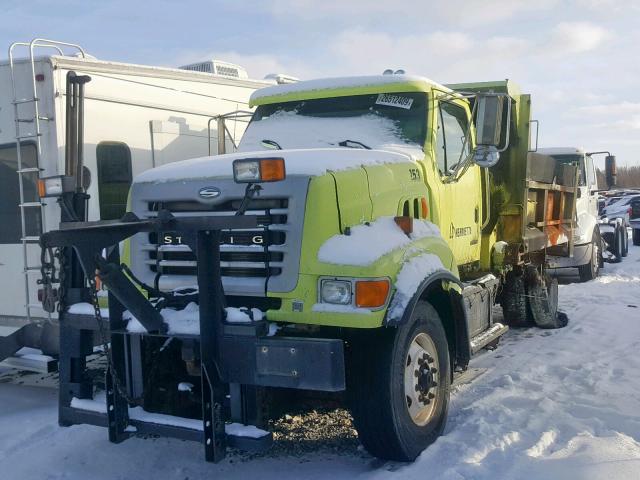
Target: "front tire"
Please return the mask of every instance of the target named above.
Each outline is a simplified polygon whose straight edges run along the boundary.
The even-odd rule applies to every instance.
[[[613,253],[615,257],[614,263],[620,263],[624,255],[624,242],[623,235],[621,230],[618,226],[615,231],[613,241],[614,245],[612,254]]]
[[[588,264],[579,267],[579,271],[580,281],[583,282],[589,281],[594,279],[598,276],[602,261],[602,253],[600,249],[601,240],[598,234],[594,231],[591,244],[592,252],[591,258]]]
[[[381,459],[399,461],[412,461],[444,431],[448,409],[451,369],[447,337],[439,315],[430,303],[421,300],[416,306],[409,320],[399,328],[383,328],[361,334],[352,344],[352,358],[348,374],[349,381],[348,392],[354,423],[361,442],[368,452]]]

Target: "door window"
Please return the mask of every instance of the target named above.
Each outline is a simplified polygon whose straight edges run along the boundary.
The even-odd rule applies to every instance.
[[[436,148],[441,151],[440,155],[444,154],[444,166],[436,154],[438,161],[438,165],[442,174],[449,175],[458,163],[466,158],[470,151],[469,141],[465,142],[465,138],[469,127],[467,113],[465,109],[458,105],[447,102],[440,102],[439,107],[440,125],[437,133],[443,137],[436,141]],[[438,145],[441,141],[443,145]]]
[[[22,234],[20,210],[19,205],[20,201],[17,150],[15,144],[0,146],[0,244],[12,244],[19,243]],[[38,208],[24,208],[26,235],[38,235],[41,227],[41,216]],[[34,202],[38,200],[36,183],[38,176],[37,172],[23,174],[23,189],[25,202]],[[21,149],[22,169],[37,167],[37,155],[36,146],[32,144],[22,144]]]
[[[96,151],[98,178],[98,186],[100,213],[100,219],[105,220],[118,219],[122,217],[126,211],[127,198],[132,179],[131,151],[126,144],[118,142],[101,142],[97,147]]]

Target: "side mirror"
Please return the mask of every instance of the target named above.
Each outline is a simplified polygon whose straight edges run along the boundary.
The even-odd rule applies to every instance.
[[[499,153],[507,148],[508,143],[510,116],[509,97],[505,95],[493,94],[480,94],[476,96],[475,104],[476,142],[476,148],[474,152],[474,162],[482,168],[488,168],[494,166],[499,161]],[[504,141],[502,140],[503,124],[505,109],[507,129]]]
[[[616,157],[612,155],[605,156],[605,176],[607,185],[609,189],[615,187],[617,183]]]
[[[496,95],[481,95],[476,98],[476,144],[479,146],[492,146],[497,148],[500,144],[501,140],[502,125],[505,97]]]

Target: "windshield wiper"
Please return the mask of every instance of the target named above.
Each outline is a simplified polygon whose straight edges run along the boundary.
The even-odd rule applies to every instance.
[[[347,139],[338,143],[338,145],[342,147],[353,148],[361,148],[369,150],[372,148],[368,146],[361,142]]]
[[[282,150],[282,147],[275,141],[267,139],[262,139],[261,143],[264,147],[273,149]]]

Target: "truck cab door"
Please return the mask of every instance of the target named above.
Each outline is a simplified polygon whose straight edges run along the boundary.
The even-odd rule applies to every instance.
[[[474,164],[457,180],[453,181],[451,175],[455,166],[466,158],[472,148],[464,139],[470,125],[470,111],[466,102],[458,100],[439,100],[436,105],[436,116],[434,152],[439,178],[440,229],[444,238],[449,244],[458,265],[463,267],[474,268],[480,257],[480,238],[482,198],[480,168]]]
[[[598,187],[597,182],[597,177],[593,160],[591,156],[585,156],[585,165],[586,181],[588,192],[587,191],[589,200],[588,209],[589,213],[595,217],[599,216],[598,215],[598,195],[597,191]]]

